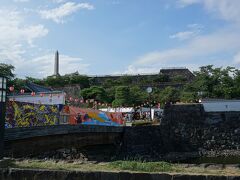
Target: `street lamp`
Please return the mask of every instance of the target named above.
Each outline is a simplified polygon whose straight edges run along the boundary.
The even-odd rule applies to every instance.
[[[150,112],[150,120],[152,120],[152,116],[151,107],[151,94],[153,90],[152,87],[147,87],[147,89],[146,90],[149,95],[149,99],[150,103],[149,102]]]
[[[4,139],[5,123],[5,119],[6,103],[6,89],[7,79],[4,77],[0,77],[0,159],[2,159],[4,155]]]

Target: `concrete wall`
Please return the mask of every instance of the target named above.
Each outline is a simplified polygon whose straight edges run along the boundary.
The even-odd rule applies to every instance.
[[[56,126],[52,126],[27,128],[20,128],[6,129],[5,136],[5,154],[12,157],[12,156],[16,157],[36,155],[41,154],[48,151],[55,150],[62,148],[81,148],[86,146],[101,145],[107,145],[111,144],[114,145],[119,143],[121,138],[122,128],[120,127],[94,126],[82,126],[76,125],[72,126],[68,125],[60,125]]]
[[[120,172],[102,172],[98,171],[94,172],[86,171],[66,171],[46,170],[24,169],[16,169],[10,168],[12,169],[0,169],[0,179],[9,180],[41,180],[45,179],[52,180],[58,179],[56,180],[114,180],[168,180],[236,180],[240,178],[237,176],[225,176],[203,175],[192,175],[177,174],[155,173],[142,173]]]

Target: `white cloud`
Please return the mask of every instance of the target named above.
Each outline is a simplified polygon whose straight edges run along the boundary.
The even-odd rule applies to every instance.
[[[67,3],[63,4],[56,8],[48,10],[42,10],[39,12],[42,18],[47,19],[49,19],[55,21],[57,23],[62,23],[64,22],[64,18],[76,12],[81,9],[93,10],[94,8],[94,6],[88,3],[82,3],[66,2]]]
[[[206,10],[207,10],[212,13],[214,13],[220,18],[229,21],[240,22],[240,18],[239,20],[240,14],[239,8],[240,6],[240,1],[238,0],[178,0],[178,4],[180,4],[182,8],[183,7],[194,4],[203,4]]]
[[[179,7],[183,7],[197,3],[201,2],[201,0],[178,0],[177,3],[177,4]]]
[[[25,53],[25,52],[22,47],[24,44],[27,48],[27,46],[32,45],[33,41],[38,38],[44,37],[48,34],[48,30],[42,25],[41,24],[33,25],[26,25],[23,18],[19,12],[15,11],[1,10],[0,8],[0,58],[3,60],[7,60],[8,63],[16,63],[20,61],[21,61],[21,55]]]
[[[234,65],[235,64],[240,65],[240,52],[239,52],[235,54],[233,58]]]
[[[31,0],[12,0],[15,2],[29,2]]]
[[[186,31],[182,32],[179,32],[175,34],[168,36],[172,39],[174,39],[185,40],[191,38],[197,35],[194,31]]]
[[[66,0],[51,0],[52,2],[57,3],[62,3],[68,1]]]
[[[240,37],[239,30],[240,32],[240,13],[239,9],[240,5],[240,0],[178,0],[177,3],[181,7],[183,8],[190,5],[195,4],[203,5],[204,9],[210,14],[223,20],[227,23],[221,29],[206,35],[200,35],[201,27],[197,24],[188,25],[187,31],[179,32],[170,36],[170,38],[176,38],[181,40],[186,39],[190,39],[187,43],[185,42],[181,45],[177,47],[172,48],[161,51],[155,51],[147,53],[137,58],[135,62],[129,65],[127,71],[131,72],[132,70],[136,71],[140,71],[147,72],[147,71],[157,67],[159,68],[167,66],[185,66],[195,68],[198,66],[209,64],[215,64],[219,66],[234,65],[240,65],[240,45],[239,41]],[[211,57],[218,57],[221,59],[216,59],[212,60]],[[232,58],[230,54],[234,54]],[[226,55],[228,59],[226,61]],[[223,61],[222,57],[225,58]],[[200,28],[200,31],[197,29]]]
[[[173,39],[184,40],[185,40],[195,37],[200,34],[203,28],[203,26],[199,24],[191,24],[187,25],[188,30],[187,31],[179,32],[176,33],[169,36],[169,38]]]
[[[41,38],[47,35],[48,31],[44,26],[40,24],[32,25],[26,24],[22,15],[22,14],[17,11],[13,10],[14,11],[8,10],[4,10],[0,9],[0,56],[1,62],[11,64],[15,66],[18,74],[18,68],[30,62],[25,61],[24,57],[26,54],[26,50],[32,48],[33,44],[36,39]],[[23,72],[27,74],[26,69]]]
[[[28,71],[28,76],[39,77],[45,77],[51,75],[53,75],[54,63],[54,53],[48,53],[46,54],[27,61],[20,68],[19,66],[19,71],[25,73],[22,75],[26,75],[25,71],[26,69],[30,69],[29,73]],[[59,68],[60,74],[64,75],[64,74],[78,71],[81,74],[85,74],[88,72],[88,68],[89,64],[83,63],[81,58],[73,57],[67,55],[61,54],[60,53],[59,60]]]
[[[232,28],[221,30],[208,35],[197,36],[186,44],[186,43],[181,46],[175,48],[159,51],[150,52],[141,56],[132,64],[127,68],[127,72],[138,71],[147,72],[157,68],[172,66],[172,67],[177,66],[185,66],[190,67],[188,66],[194,67],[206,64],[212,64],[212,61],[208,61],[205,59],[210,59],[210,57],[218,54],[225,53],[225,54],[230,53],[237,53],[240,49],[240,43],[239,45],[240,34],[238,33],[238,29]],[[240,55],[235,57],[236,62],[238,58],[240,63]],[[234,64],[229,60],[228,65]],[[222,62],[223,65],[226,62]]]

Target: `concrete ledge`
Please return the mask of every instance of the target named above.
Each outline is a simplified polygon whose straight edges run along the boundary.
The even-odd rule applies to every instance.
[[[123,132],[123,127],[106,126],[90,125],[83,125],[79,124],[81,125],[64,125],[44,126],[33,127],[21,128],[14,128],[6,129],[5,132],[5,141],[10,141],[24,139],[35,137],[46,136],[55,135],[70,134],[83,133],[85,132],[90,133],[94,132],[95,133],[119,133]]]
[[[177,174],[155,173],[141,173],[119,172],[102,172],[98,171],[94,172],[82,171],[68,171],[48,170],[28,169],[24,169],[11,168],[7,169],[0,169],[0,179],[9,180],[41,180],[45,179],[52,180],[58,179],[56,180],[90,180],[88,179],[95,180],[129,180],[127,179],[134,180],[189,180],[239,180],[240,178],[239,176],[225,176],[203,175],[195,175]]]

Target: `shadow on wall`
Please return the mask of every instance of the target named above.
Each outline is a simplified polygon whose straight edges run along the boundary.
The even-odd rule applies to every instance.
[[[7,104],[6,114],[5,127],[5,128],[24,127],[41,126],[50,125],[54,125],[58,123],[59,115],[59,110],[57,106],[55,105],[49,105],[33,104],[20,102],[10,101]]]

